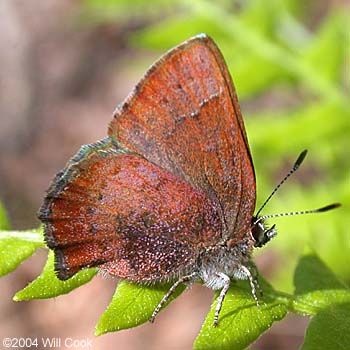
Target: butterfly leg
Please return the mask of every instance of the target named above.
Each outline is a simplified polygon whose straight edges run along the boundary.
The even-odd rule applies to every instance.
[[[260,307],[256,292],[257,279],[255,275],[254,277],[247,266],[241,265],[238,270],[238,276],[240,273],[240,279],[248,279],[251,287],[251,291],[254,299],[256,302],[257,307]]]
[[[225,297],[230,286],[230,283],[231,281],[229,277],[223,273],[217,273],[218,277],[222,279],[224,283],[219,295],[217,302],[217,304],[215,310],[213,326],[216,327],[218,326],[218,321],[220,312],[222,307],[223,301]]]
[[[175,291],[178,286],[183,283],[186,282],[193,280],[196,276],[197,274],[198,273],[194,272],[189,275],[183,276],[173,284],[166,294],[164,296],[157,306],[154,310],[150,319],[150,322],[153,323],[155,319],[155,318],[161,309]]]
[[[259,297],[262,297],[263,295],[263,291],[259,283],[259,278],[258,280],[259,273],[257,267],[253,261],[250,261],[248,267],[250,271],[251,272],[255,287],[259,294]]]

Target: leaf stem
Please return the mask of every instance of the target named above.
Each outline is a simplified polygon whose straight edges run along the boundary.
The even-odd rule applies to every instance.
[[[288,311],[299,315],[312,317],[318,313],[322,308],[306,302],[298,300],[298,296],[284,292],[273,289],[269,290],[264,294],[286,305],[288,309]]]
[[[0,234],[0,239],[18,239],[28,241],[39,244],[44,247],[45,245],[44,243],[42,234],[36,230],[32,230],[28,231],[1,231]]]

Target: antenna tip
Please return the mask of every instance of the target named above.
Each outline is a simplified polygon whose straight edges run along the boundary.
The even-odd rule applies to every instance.
[[[307,153],[307,150],[306,149],[302,151],[298,157],[295,163],[293,168],[296,169],[299,167],[305,158]]]
[[[328,205],[324,207],[317,209],[317,212],[323,212],[328,211],[339,207],[342,205],[339,203],[335,203]]]

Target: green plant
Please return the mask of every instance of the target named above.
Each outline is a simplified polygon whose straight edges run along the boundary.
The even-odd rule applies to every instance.
[[[295,293],[290,294],[276,290],[261,277],[260,282],[265,294],[260,299],[260,307],[257,306],[253,298],[248,284],[240,281],[231,287],[225,299],[219,327],[213,329],[212,322],[218,293],[215,294],[211,309],[194,344],[194,349],[244,349],[271,326],[273,322],[283,319],[290,312],[313,317],[306,334],[303,349],[330,349],[337,344],[337,349],[346,349],[350,342],[350,336],[346,329],[349,325],[348,313],[350,309],[350,292],[346,285],[340,282],[331,270],[314,253],[300,257],[294,276]],[[110,304],[101,317],[96,327],[95,334],[100,335],[105,333],[134,327],[146,322],[150,319],[152,312],[169,288],[169,285],[155,286],[151,287],[135,285],[126,281],[120,281]],[[70,280],[62,281],[56,277],[53,268],[53,254],[50,252],[45,266],[41,274],[25,288],[16,293],[13,299],[17,301],[55,297],[66,293],[90,281],[96,273],[96,269],[88,269],[80,272]],[[4,275],[14,270],[18,265],[32,254],[36,249],[44,247],[41,230],[30,231],[3,231],[0,235],[0,274]],[[171,300],[177,297],[185,290],[182,286]],[[330,328],[329,319],[333,320]],[[21,255],[17,252],[27,252]]]
[[[159,49],[168,48],[200,32],[205,32],[212,36],[221,48],[230,68],[241,103],[256,169],[258,182],[258,197],[264,199],[279,178],[275,174],[283,167],[285,158],[293,158],[304,148],[310,149],[310,157],[301,170],[303,181],[288,184],[269,205],[268,210],[272,212],[311,208],[335,201],[349,203],[347,178],[349,141],[349,112],[344,80],[346,36],[346,18],[341,9],[333,8],[313,32],[302,23],[306,14],[301,1],[278,0],[269,2],[255,0],[240,4],[240,11],[234,11],[227,1],[212,2],[203,0],[165,2],[160,0],[152,2],[152,8],[145,2],[85,0],[84,18],[87,25],[118,20],[127,20],[142,13],[155,20],[165,11],[170,15],[131,35],[130,40],[134,45]],[[244,349],[275,322],[282,319],[290,312],[313,317],[306,333],[303,349],[347,349],[350,343],[349,334],[350,293],[348,287],[337,278],[349,282],[350,242],[347,231],[350,223],[349,210],[346,206],[326,215],[303,218],[295,217],[278,222],[280,235],[262,252],[274,251],[285,268],[276,270],[276,278],[270,283],[261,280],[264,292],[259,310],[256,306],[247,283],[239,282],[231,288],[225,300],[218,328],[212,328],[211,324],[217,296],[194,345],[195,349]],[[112,331],[133,327],[146,322],[169,286],[142,287],[123,281],[118,286],[110,305],[101,317],[96,329],[97,335]],[[45,247],[41,229],[22,232],[8,230],[9,226],[4,211],[0,207],[0,276],[11,272],[37,249]],[[53,257],[50,253],[42,274],[13,297],[15,301],[52,297],[66,293],[89,281],[96,273],[96,269],[82,271],[70,280],[63,282],[57,279],[53,271]],[[273,97],[274,104],[272,108],[267,104],[258,105],[258,98],[265,100]]]

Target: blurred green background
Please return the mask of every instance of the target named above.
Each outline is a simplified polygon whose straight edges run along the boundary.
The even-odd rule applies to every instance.
[[[266,248],[256,251],[256,259],[262,272],[278,289],[292,291],[293,271],[299,256],[307,251],[316,252],[345,282],[350,283],[350,229],[349,160],[350,138],[349,88],[349,7],[341,1],[261,0],[233,1],[175,0],[133,1],[115,0],[49,1],[41,3],[4,0],[0,6],[4,20],[0,25],[0,61],[2,65],[0,111],[0,198],[6,207],[13,229],[37,227],[36,211],[53,176],[81,145],[105,137],[112,112],[147,69],[164,51],[201,32],[209,34],[219,46],[228,64],[238,95],[255,165],[258,190],[258,208],[287,172],[301,151],[308,148],[309,153],[301,168],[275,196],[264,210],[264,214],[317,208],[335,202],[342,202],[342,208],[327,213],[275,219],[279,235]],[[41,260],[37,257],[33,264],[7,280],[11,291],[33,278],[40,269]],[[17,306],[6,305],[4,310],[28,314]],[[137,343],[147,349],[145,340],[133,340],[135,344],[125,349],[137,349]],[[277,335],[282,339],[279,348],[290,342],[290,338]],[[273,339],[266,348],[271,349],[277,338]],[[38,329],[47,330],[43,321]],[[300,340],[303,329],[294,337]],[[96,292],[103,281],[94,287]]]

